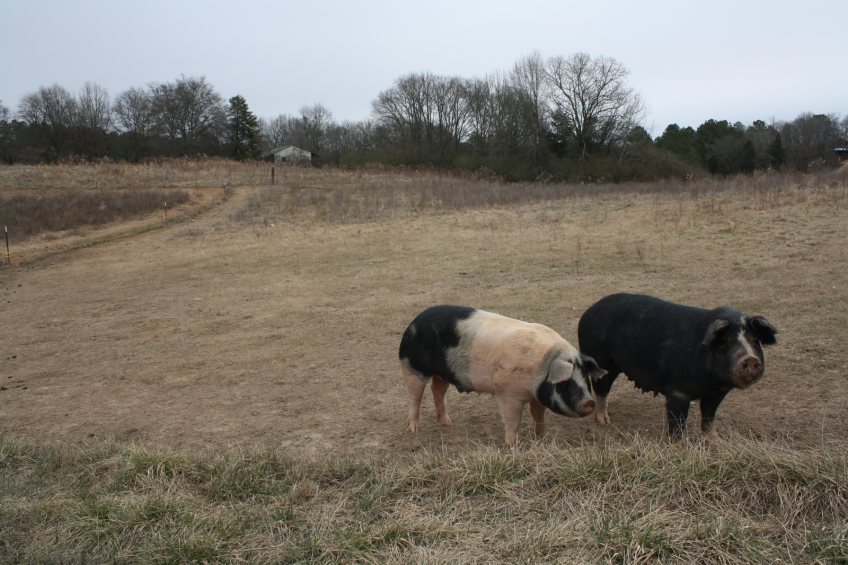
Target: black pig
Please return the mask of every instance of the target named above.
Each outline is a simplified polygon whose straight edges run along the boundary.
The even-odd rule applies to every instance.
[[[596,404],[596,418],[601,423],[609,423],[607,397],[615,379],[622,372],[643,391],[663,394],[666,398],[667,432],[670,438],[677,438],[685,426],[691,401],[699,398],[702,415],[701,430],[715,440],[717,435],[713,428],[716,409],[732,388],[746,389],[763,377],[764,359],[761,345],[775,344],[777,329],[761,316],[749,316],[727,306],[710,310],[680,305],[649,296],[622,293],[605,297],[589,308],[580,319],[578,326],[579,345],[581,352],[594,358],[607,374],[593,382]]]

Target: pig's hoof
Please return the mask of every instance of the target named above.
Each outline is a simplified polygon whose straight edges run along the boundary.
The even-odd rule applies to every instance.
[[[609,416],[608,413],[604,412],[602,413],[600,412],[596,414],[596,418],[599,424],[609,424],[611,421]]]
[[[446,426],[450,426],[453,424],[452,423],[450,419],[447,415],[443,415],[438,417],[438,421],[443,425]]]
[[[419,423],[417,422],[410,422],[409,425],[409,429],[412,433],[417,434],[419,431]]]

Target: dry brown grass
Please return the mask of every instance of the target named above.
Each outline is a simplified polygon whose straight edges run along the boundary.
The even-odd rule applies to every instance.
[[[489,400],[454,393],[448,397],[456,426],[444,429],[426,422],[418,437],[405,431],[405,393],[395,359],[401,331],[422,308],[439,303],[465,304],[547,324],[574,343],[580,314],[600,297],[618,291],[641,292],[704,308],[726,304],[765,316],[780,329],[779,345],[766,352],[766,379],[751,391],[732,393],[719,412],[720,426],[764,437],[785,437],[809,445],[846,436],[848,391],[842,384],[848,359],[840,344],[848,324],[845,281],[848,268],[844,177],[754,177],[727,182],[695,181],[674,190],[662,183],[619,193],[615,187],[599,187],[598,193],[458,209],[435,198],[424,208],[396,207],[378,223],[350,213],[348,223],[336,223],[307,201],[285,213],[287,199],[299,191],[313,190],[344,172],[292,168],[278,199],[262,195],[263,188],[236,187],[231,200],[197,218],[133,238],[79,250],[0,272],[1,313],[11,326],[2,343],[6,364],[0,423],[7,430],[75,441],[90,435],[114,435],[175,444],[224,447],[257,442],[312,451],[379,450],[402,453],[424,446],[463,446],[479,442],[500,444],[503,434],[495,405]],[[588,441],[640,432],[660,433],[663,402],[638,394],[621,378],[610,399],[614,426],[554,419],[553,432],[568,441]],[[360,170],[325,193],[363,192],[367,182],[395,188],[398,202],[444,186],[469,193],[484,180]],[[552,190],[528,185],[527,192]]]
[[[738,437],[717,446],[685,442],[672,446],[638,436],[627,442],[570,447],[555,443],[527,445],[511,450],[476,448],[458,454],[436,450],[403,460],[365,455],[311,459],[274,449],[208,453],[101,442],[53,448],[9,436],[0,441],[0,502],[0,561],[20,563],[509,563],[811,563],[844,563],[848,556],[846,450],[817,449],[800,451],[779,442],[760,442]]]
[[[0,354],[0,560],[15,562],[410,562],[833,563],[846,562],[845,452],[848,358],[844,343],[848,322],[848,217],[845,174],[760,177],[633,186],[504,186],[487,180],[407,172],[288,169],[281,190],[235,186],[229,200],[189,220],[131,237],[0,269],[0,317],[5,323]],[[732,392],[719,411],[718,430],[730,439],[717,447],[704,446],[696,429],[677,447],[659,443],[664,404],[619,379],[610,396],[611,426],[549,416],[550,437],[537,443],[523,425],[521,449],[506,452],[496,404],[491,399],[448,393],[454,427],[436,425],[431,401],[424,402],[420,435],[406,430],[406,393],[395,358],[402,330],[421,309],[437,303],[465,304],[547,324],[574,343],[578,318],[597,299],[616,291],[642,292],[705,308],[724,304],[765,316],[780,329],[778,345],[766,350],[766,377],[752,390]]]
[[[172,209],[190,202],[190,195],[183,190],[145,189],[123,190],[64,191],[38,194],[16,194],[6,198],[0,192],[0,222],[14,239],[48,233],[102,226],[157,212],[161,213],[170,205]]]
[[[546,183],[506,183],[473,175],[426,171],[400,171],[364,170],[338,177],[339,170],[329,169],[320,172],[299,170],[299,175],[287,177],[281,185],[256,190],[240,213],[239,219],[244,221],[346,224],[380,221],[422,213],[440,213],[545,204],[560,208],[566,203],[575,206],[581,201],[627,200],[632,197],[650,195],[659,201],[669,198],[704,200],[712,212],[722,214],[722,202],[731,198],[745,207],[758,210],[783,206],[788,198],[807,198],[809,194],[821,195],[826,192],[836,205],[845,205],[847,170],[828,171],[804,176],[770,173],[724,179],[695,179],[687,181],[668,180],[651,183],[581,184]]]
[[[241,163],[220,159],[160,159],[141,165],[135,164],[106,162],[90,163],[66,163],[54,165],[16,165],[0,167],[0,192],[14,192],[36,190],[90,189],[186,188],[219,187],[237,185],[258,185],[270,183],[270,163]]]

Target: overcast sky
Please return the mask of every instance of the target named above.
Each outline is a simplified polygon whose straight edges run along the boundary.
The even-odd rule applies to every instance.
[[[429,71],[435,74],[469,78],[509,70],[518,59],[538,49],[545,57],[583,52],[614,57],[631,71],[630,81],[650,107],[646,128],[658,137],[669,123],[695,127],[710,118],[748,124],[757,119],[791,120],[802,112],[848,114],[848,0],[779,0],[641,1],[433,0],[418,2],[367,0],[354,1],[152,0],[141,2],[85,0],[0,0],[0,101],[14,112],[22,95],[55,82],[76,93],[87,80],[105,86],[113,97],[127,88],[189,76],[204,76],[226,100],[240,93],[258,117],[297,114],[302,105],[321,103],[332,111],[336,121],[367,119],[373,99],[405,73]]]

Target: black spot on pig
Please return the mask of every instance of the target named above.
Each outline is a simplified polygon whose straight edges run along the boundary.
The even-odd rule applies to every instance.
[[[460,392],[473,392],[467,380],[458,378],[447,362],[447,352],[459,346],[461,337],[457,330],[457,323],[470,317],[476,312],[475,308],[460,306],[445,305],[429,308],[420,313],[407,328],[402,337],[399,349],[399,359],[405,359],[409,366],[422,376],[438,375],[447,382],[454,385]]]

